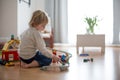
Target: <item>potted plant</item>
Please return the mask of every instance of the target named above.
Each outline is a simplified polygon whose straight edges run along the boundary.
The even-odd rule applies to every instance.
[[[98,26],[98,21],[97,16],[93,17],[85,17],[85,21],[87,24],[88,25],[86,29],[87,34],[94,34],[94,27],[97,26]]]

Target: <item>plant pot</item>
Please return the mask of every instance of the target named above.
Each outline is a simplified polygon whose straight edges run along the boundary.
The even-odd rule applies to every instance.
[[[92,28],[87,28],[86,31],[87,34],[94,34],[94,29]]]

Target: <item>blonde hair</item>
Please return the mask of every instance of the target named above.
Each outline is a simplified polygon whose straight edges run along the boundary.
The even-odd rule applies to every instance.
[[[46,14],[42,11],[40,10],[36,10],[33,14],[31,19],[29,23],[30,27],[34,27],[42,23],[43,23],[47,24],[48,22],[48,18]]]

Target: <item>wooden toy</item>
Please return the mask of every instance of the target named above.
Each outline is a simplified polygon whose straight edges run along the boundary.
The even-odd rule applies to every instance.
[[[4,44],[6,45],[3,46],[2,53],[2,57],[1,64],[3,64],[5,62],[7,63],[3,65],[14,65],[12,64],[14,63],[10,64],[12,63],[10,62],[19,61],[18,50],[18,45],[20,44],[20,40],[16,39],[14,39],[14,35],[11,35],[11,40],[10,40]],[[3,60],[3,63],[2,62]]]

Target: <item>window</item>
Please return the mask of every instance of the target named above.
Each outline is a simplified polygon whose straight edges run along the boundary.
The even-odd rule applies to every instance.
[[[90,17],[98,16],[99,20],[100,20],[98,24],[98,27],[96,27],[95,32],[97,34],[105,34],[106,38],[106,44],[108,44],[112,43],[113,27],[113,1],[111,0],[68,0],[68,40],[70,41],[67,41],[71,44],[75,44],[76,42],[76,35],[79,34],[84,34],[86,33],[85,26],[84,18],[87,16]]]

